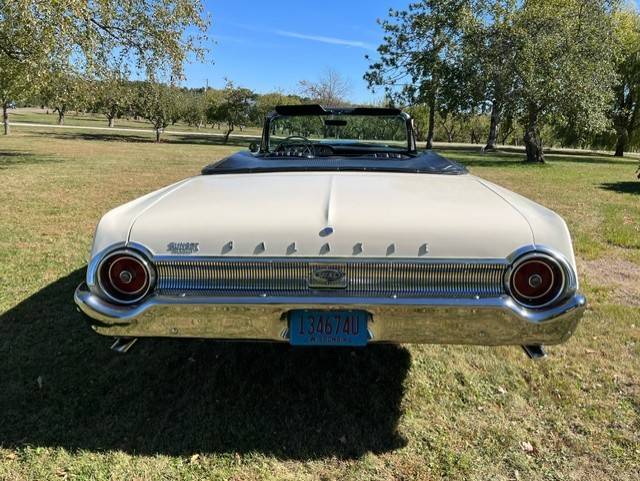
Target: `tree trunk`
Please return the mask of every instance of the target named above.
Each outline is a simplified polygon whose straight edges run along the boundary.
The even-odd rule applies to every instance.
[[[433,141],[435,125],[435,95],[430,99],[429,106],[430,112],[429,110],[428,130],[426,142],[426,149],[433,149]]]
[[[616,157],[623,157],[626,149],[627,141],[628,137],[626,131],[624,132],[619,134],[617,140],[614,155]]]
[[[544,163],[544,156],[542,143],[538,123],[538,113],[535,107],[529,107],[528,122],[523,140],[524,140],[526,151],[526,161],[533,163]]]
[[[234,125],[233,124],[229,124],[228,127],[228,129],[226,133],[224,138],[224,142],[225,144],[227,143],[231,133],[234,129]]]
[[[155,131],[156,137],[156,143],[159,143],[160,141],[161,134],[162,130],[159,126]]]
[[[64,125],[65,113],[66,112],[62,109],[59,109],[58,112],[58,125]]]
[[[10,131],[8,108],[8,107],[7,103],[3,103],[3,117],[4,131],[4,135],[9,135]]]
[[[496,150],[496,145],[498,136],[499,114],[499,108],[497,105],[496,101],[493,101],[490,119],[490,125],[487,143],[484,150]]]
[[[513,132],[513,128],[508,128],[506,129],[501,131],[500,135],[501,137],[501,144],[507,144],[507,142],[509,137]],[[515,139],[516,141],[518,140],[516,139]]]
[[[108,126],[109,128],[113,128],[115,123],[114,120],[115,120],[114,117],[108,117]]]

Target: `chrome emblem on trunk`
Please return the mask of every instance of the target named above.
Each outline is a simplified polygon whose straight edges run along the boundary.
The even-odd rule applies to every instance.
[[[321,289],[341,289],[346,288],[348,284],[348,280],[346,276],[346,266],[342,265],[326,265],[312,264],[310,266],[311,270],[308,284],[310,288]]]
[[[199,242],[172,242],[167,245],[167,249],[170,253],[175,254],[191,254],[195,253],[199,251]]]

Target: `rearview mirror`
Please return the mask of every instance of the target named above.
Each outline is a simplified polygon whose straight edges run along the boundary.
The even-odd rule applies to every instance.
[[[253,153],[255,153],[259,151],[260,147],[258,143],[254,142],[252,142],[249,146],[249,150]]]

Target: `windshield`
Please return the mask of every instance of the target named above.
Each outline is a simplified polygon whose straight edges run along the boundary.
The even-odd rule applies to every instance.
[[[278,116],[272,119],[269,126],[269,139],[267,150],[272,153],[285,143],[304,141],[317,145],[326,145],[340,147],[372,149],[379,151],[407,151],[409,143],[406,119],[399,115],[356,115],[335,114],[331,115],[312,115]],[[295,138],[287,140],[290,136]]]

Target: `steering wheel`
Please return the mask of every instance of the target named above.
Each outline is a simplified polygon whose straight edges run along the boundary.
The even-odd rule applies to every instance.
[[[284,150],[286,146],[300,145],[304,147],[302,153],[308,156],[312,157],[315,155],[313,142],[307,138],[303,136],[295,135],[291,135],[279,142],[274,151],[279,151]]]

